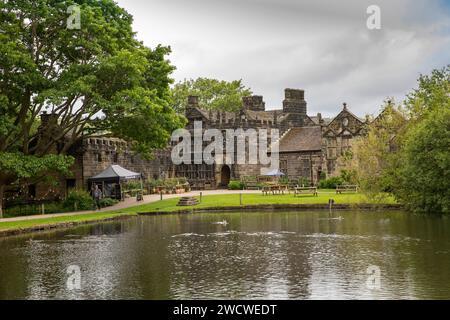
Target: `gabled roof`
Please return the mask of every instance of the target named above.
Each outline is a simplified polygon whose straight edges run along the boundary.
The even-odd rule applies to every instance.
[[[366,121],[365,120],[360,118],[350,111],[349,111],[347,107],[343,107],[345,108],[335,117],[326,125],[331,125],[335,120],[340,118],[342,114],[347,114],[354,118],[362,124]]]
[[[281,138],[279,150],[283,153],[286,152],[315,151],[320,151],[322,148],[322,132],[321,127],[317,126],[309,127],[292,128]]]
[[[197,113],[204,118],[208,120],[209,120],[209,115],[207,111],[197,107],[191,107],[193,108],[189,108],[188,113],[187,111],[186,117],[191,118],[189,117],[193,117],[193,114]],[[197,116],[196,114],[195,116]]]

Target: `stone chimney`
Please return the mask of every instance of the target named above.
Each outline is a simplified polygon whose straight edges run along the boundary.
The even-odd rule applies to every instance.
[[[317,117],[319,124],[322,124],[323,122],[322,114],[321,113],[317,113]]]
[[[257,95],[253,96],[243,97],[243,107],[246,109],[256,111],[265,111],[265,104],[263,100],[263,96],[255,96]]]
[[[283,112],[288,113],[295,113],[305,115],[307,114],[307,104],[304,98],[304,90],[296,89],[285,89],[285,99],[283,102]]]
[[[185,114],[186,115],[193,109],[199,107],[199,105],[198,100],[199,100],[198,96],[188,96],[187,107],[186,105]]]
[[[188,96],[188,106],[193,107],[198,107],[199,103],[198,104],[199,98],[198,96]]]
[[[54,125],[57,125],[58,115],[53,113],[48,114],[45,110],[40,116],[41,120],[41,127],[46,127]]]
[[[47,143],[52,143],[53,147],[57,148],[56,147],[55,140],[57,136],[61,134],[61,129],[58,123],[58,115],[54,113],[49,114],[45,111],[40,114],[41,123],[38,129],[37,135],[38,139],[38,144],[43,146],[49,144]],[[57,149],[53,150],[54,151]]]

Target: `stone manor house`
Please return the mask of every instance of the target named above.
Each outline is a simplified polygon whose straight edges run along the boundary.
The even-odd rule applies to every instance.
[[[236,112],[214,111],[206,111],[199,105],[198,98],[193,96],[189,97],[185,115],[188,120],[186,129],[193,130],[194,121],[201,121],[205,130],[211,128],[222,130],[231,129],[267,129],[270,135],[270,129],[275,128],[279,130],[280,169],[291,179],[305,178],[312,184],[317,184],[322,173],[329,177],[338,173],[337,158],[350,149],[354,138],[364,134],[366,121],[354,115],[345,104],[339,114],[333,118],[323,118],[320,113],[314,116],[308,116],[304,90],[286,89],[282,109],[276,110],[266,110],[262,96],[244,97],[240,110]],[[185,177],[194,189],[218,188],[227,186],[230,180],[238,180],[245,176],[257,177],[260,173],[261,165],[245,164],[218,165],[196,164],[188,164],[174,165],[171,160],[171,146],[155,152],[154,160],[144,160],[133,154],[126,142],[119,139],[94,137],[84,139],[72,148],[71,153],[75,158],[72,177],[60,177],[59,195],[64,195],[72,188],[88,189],[88,180],[112,164],[118,164],[130,170],[142,173],[146,180],[178,177]],[[33,197],[44,197],[48,192],[48,187],[39,185],[29,188]],[[48,118],[52,115],[44,115]]]
[[[304,90],[292,89],[285,89],[285,96],[282,109],[278,110],[266,110],[262,96],[245,97],[239,112],[207,111],[201,108],[196,97],[189,97],[185,115],[188,120],[187,129],[192,132],[194,121],[202,121],[204,130],[211,128],[222,130],[242,128],[243,130],[254,129],[278,129],[280,137],[279,144],[280,170],[290,179],[296,180],[302,177],[314,185],[318,183],[322,172],[328,177],[338,174],[337,158],[351,148],[353,139],[365,133],[366,121],[353,114],[344,102],[343,108],[337,116],[331,119],[322,117],[320,113],[315,116],[308,116]],[[191,184],[200,188],[204,187],[209,188],[225,187],[229,181],[248,176],[257,177],[260,173],[261,165],[248,164],[216,165],[196,164],[181,164],[174,169],[175,176],[188,178]],[[248,153],[248,141],[245,149]]]

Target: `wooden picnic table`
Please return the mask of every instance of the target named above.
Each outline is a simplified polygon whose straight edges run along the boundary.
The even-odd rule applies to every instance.
[[[265,195],[269,195],[267,194],[272,193],[273,195],[278,194],[283,194],[283,196],[285,192],[289,192],[289,189],[287,185],[286,185],[272,184],[274,185],[269,185],[263,186],[262,191],[262,193]]]
[[[341,185],[336,187],[336,194],[342,194],[342,192],[358,192],[358,186],[356,185]]]
[[[311,194],[314,196],[318,196],[317,187],[296,187],[294,190],[294,196],[296,197],[302,194]]]

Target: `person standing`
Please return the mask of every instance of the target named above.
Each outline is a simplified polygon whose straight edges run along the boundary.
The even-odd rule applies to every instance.
[[[95,185],[93,192],[93,195],[96,206],[96,210],[100,210],[101,209],[100,204],[100,200],[102,196],[102,192],[99,188],[98,185]]]

